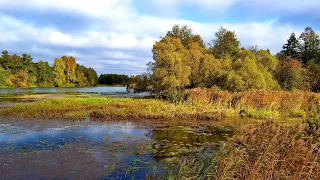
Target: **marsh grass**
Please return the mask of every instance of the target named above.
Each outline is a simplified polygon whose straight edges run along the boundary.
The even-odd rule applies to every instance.
[[[252,125],[245,127],[236,135],[227,142],[221,144],[220,149],[215,156],[203,159],[188,157],[182,159],[169,170],[159,179],[250,179],[320,179],[320,140],[319,121],[307,121],[307,123],[302,123],[296,126],[286,127],[272,121],[269,121],[264,123]]]
[[[29,118],[62,119],[85,119],[89,117],[96,119],[114,120],[129,119],[172,119],[215,120],[219,120],[232,117],[245,117],[259,119],[281,119],[284,117],[296,117],[304,119],[307,117],[314,117],[320,115],[320,94],[315,93],[275,91],[265,91],[234,93],[212,89],[201,89],[197,89],[187,90],[185,100],[180,102],[172,103],[170,101],[153,98],[120,98],[92,96],[70,96],[61,98],[47,99],[28,104],[20,104],[10,107],[0,109],[0,115],[5,116],[15,116]]]
[[[15,116],[29,118],[40,118],[55,119],[59,118],[72,119],[83,119],[87,117],[110,119],[173,119],[177,118],[182,119],[188,118],[199,119],[216,119],[218,113],[216,110],[209,107],[201,107],[201,108],[182,103],[178,104],[173,104],[164,100],[146,99],[118,98],[96,97],[66,97],[64,98],[49,99],[35,102],[31,104],[19,104],[12,107],[4,108],[0,110],[1,115],[6,116]],[[206,113],[202,118],[201,113]]]
[[[216,109],[225,110],[227,109],[232,110],[237,114],[239,114],[243,117],[264,118],[277,118],[285,116],[286,117],[298,117],[302,118],[311,117],[317,117],[320,113],[320,93],[316,93],[300,91],[295,91],[291,92],[285,91],[262,91],[242,92],[238,92],[232,93],[228,91],[224,91],[217,89],[208,89],[194,88],[196,89],[187,90],[186,92],[188,101],[198,106],[210,105]]]

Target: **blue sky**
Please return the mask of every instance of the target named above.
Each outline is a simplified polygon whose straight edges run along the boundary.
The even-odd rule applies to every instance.
[[[29,53],[34,57],[34,61],[45,60],[52,64],[54,58],[66,55],[74,56],[80,64],[96,69],[98,73],[121,73],[131,75],[146,72],[146,63],[152,60],[151,46],[175,24],[187,24],[196,34],[200,34],[206,42],[212,41],[214,33],[222,26],[230,30],[235,31],[241,42],[241,46],[246,47],[255,43],[261,48],[268,48],[274,53],[280,50],[293,30],[298,36],[306,26],[311,26],[317,31],[320,18],[318,11],[320,7],[320,1],[312,0],[299,1],[295,0],[204,0],[79,0],[0,0],[0,44],[1,50],[7,50],[11,53]]]

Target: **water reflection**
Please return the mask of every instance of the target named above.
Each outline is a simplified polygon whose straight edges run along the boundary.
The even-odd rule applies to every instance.
[[[2,176],[8,179],[16,179],[23,178],[25,174],[33,174],[34,179],[41,178],[85,178],[88,172],[95,172],[91,179],[108,179],[112,178],[119,179],[145,179],[147,175],[155,177],[162,175],[165,171],[166,163],[162,159],[174,156],[179,157],[203,148],[205,144],[213,144],[226,139],[227,133],[215,133],[211,130],[196,130],[185,127],[173,127],[162,129],[157,129],[141,128],[130,122],[116,123],[104,123],[90,122],[85,124],[51,125],[49,121],[35,126],[28,126],[8,124],[0,124],[0,164],[6,164],[6,166],[0,166],[0,172],[5,172]]]

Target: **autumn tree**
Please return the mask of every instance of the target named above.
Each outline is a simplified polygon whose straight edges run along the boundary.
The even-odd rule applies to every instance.
[[[188,48],[190,44],[195,43],[196,43],[201,47],[205,47],[204,42],[200,35],[194,34],[193,35],[193,30],[186,25],[184,25],[181,27],[178,25],[174,25],[172,29],[173,30],[168,31],[166,36],[167,36],[180,39],[181,41],[181,42],[185,48]]]
[[[54,60],[53,71],[54,79],[54,83],[56,87],[60,87],[65,86],[67,81],[66,82],[66,78],[65,71],[66,67],[62,59],[61,58],[57,58]]]
[[[67,83],[67,84],[71,85],[72,84],[76,81],[76,62],[75,58],[71,56],[67,57],[68,56],[64,56],[61,58],[64,62],[65,66],[65,72]]]
[[[189,77],[191,72],[191,68],[184,62],[187,52],[182,43],[180,39],[171,37],[164,37],[161,42],[156,42],[153,48],[154,59],[155,63],[154,72],[154,79],[153,90],[160,90],[161,92],[174,99],[182,97],[177,97],[177,95],[181,94],[185,87],[190,84]]]
[[[290,58],[288,58],[285,60],[280,61],[279,65],[275,73],[275,76],[280,85],[282,89],[288,90],[297,89],[303,89],[303,71],[301,63],[298,60]]]
[[[310,87],[313,92],[320,92],[320,65],[318,64],[314,61],[310,61],[306,66],[305,73],[305,78],[307,78],[307,82],[309,83]]]

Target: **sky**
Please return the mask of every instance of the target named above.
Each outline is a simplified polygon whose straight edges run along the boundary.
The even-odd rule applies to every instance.
[[[52,65],[55,58],[65,55],[74,56],[79,64],[94,68],[99,74],[106,73],[114,73],[134,75],[146,72],[146,64],[152,60],[152,47],[155,42],[176,24],[185,25],[193,29],[194,34],[200,34],[206,42],[210,42],[214,37],[214,32],[218,31],[221,26],[235,32],[241,43],[241,47],[248,47],[253,44],[263,49],[269,49],[276,55],[293,31],[298,35],[303,31],[305,27],[310,26],[318,33],[320,16],[318,12],[320,5],[320,0],[218,0],[0,0],[0,50],[8,50],[10,54],[17,54],[28,53],[34,58],[34,62],[41,60],[47,61]]]

